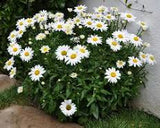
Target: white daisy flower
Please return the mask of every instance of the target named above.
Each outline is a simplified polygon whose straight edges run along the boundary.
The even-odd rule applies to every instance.
[[[108,25],[101,21],[96,21],[94,24],[93,28],[96,30],[104,31],[107,30],[108,27],[106,26]]]
[[[40,15],[37,19],[38,24],[39,23],[46,22],[47,20],[47,15]]]
[[[85,12],[87,9],[88,8],[84,5],[77,5],[79,6],[75,7],[74,12],[79,13]]]
[[[105,13],[109,11],[108,8],[102,5],[96,8],[95,6],[94,9],[95,13]]]
[[[153,65],[156,63],[155,57],[151,54],[148,54],[147,57],[147,63]]]
[[[150,43],[146,42],[144,42],[143,45],[145,47],[150,47]]]
[[[128,32],[126,30],[118,31],[120,30],[113,32],[112,34],[114,38],[118,41],[127,42],[129,40],[128,37]]]
[[[67,56],[67,54],[70,49],[71,48],[67,45],[61,45],[63,46],[59,46],[56,51],[55,54],[56,54],[56,58],[59,60],[64,60]]]
[[[4,69],[7,69],[9,71],[12,67],[13,69],[14,62],[15,62],[13,57],[9,59],[5,64]]]
[[[13,67],[10,72],[9,75],[10,78],[13,78],[16,74],[16,67]]]
[[[62,112],[65,116],[72,116],[77,110],[77,108],[75,104],[71,102],[73,101],[70,99],[68,100],[63,100],[65,101],[61,103],[60,107],[59,107]]]
[[[135,16],[134,16],[130,13],[121,13],[121,18],[129,22],[134,22],[136,18]]]
[[[23,92],[23,86],[21,86],[17,88],[17,93],[19,93],[19,94]]]
[[[54,30],[57,31],[62,31],[64,26],[64,22],[57,22],[55,23],[54,24]]]
[[[28,18],[25,20],[27,28],[29,26],[33,26],[35,22],[36,21],[32,18]]]
[[[106,40],[106,42],[110,47],[112,50],[116,52],[116,51],[120,50],[122,46],[118,43],[120,42],[118,42],[114,39],[112,38],[110,38]]]
[[[148,25],[144,22],[142,21],[138,21],[137,24],[141,27],[142,27],[143,30],[147,30],[148,29]]]
[[[40,33],[34,38],[37,40],[42,40],[46,38],[46,34],[44,33]]]
[[[125,65],[127,63],[121,60],[118,60],[116,63],[117,67],[119,68],[123,68]]]
[[[97,46],[98,44],[102,44],[102,37],[101,37],[97,35],[90,35],[92,36],[88,37],[87,42]]]
[[[87,47],[86,46],[78,45],[73,48],[75,50],[80,54],[81,58],[88,58],[90,53],[87,49]]]
[[[12,31],[8,37],[8,40],[12,42],[16,42],[17,36],[17,31],[15,30],[13,31]]]
[[[33,48],[27,47],[26,48],[22,50],[20,54],[20,59],[21,57],[22,61],[26,61],[27,62],[33,58],[33,53],[35,52],[31,49]]]
[[[7,50],[8,50],[9,54],[15,56],[19,54],[21,50],[21,46],[19,44],[15,43],[11,43]]]
[[[19,29],[17,32],[17,38],[20,39],[23,35],[23,33],[27,30],[25,29]]]
[[[142,62],[140,61],[141,60],[136,57],[129,57],[128,64],[129,62],[129,66],[132,66],[137,67],[138,65],[138,67],[142,66]]]
[[[113,68],[108,68],[105,73],[106,77],[105,75],[105,78],[108,79],[108,82],[113,83],[118,83],[116,82],[120,79],[121,75],[119,71],[112,67]]]
[[[142,52],[140,52],[139,55],[140,60],[144,63],[148,62],[147,61],[147,59],[148,55]]]
[[[80,25],[82,21],[82,19],[78,16],[74,18],[73,19],[73,20],[76,25]]]
[[[112,12],[118,12],[118,8],[116,7],[112,7],[110,8]]]
[[[43,66],[37,65],[33,67],[32,67],[30,72],[29,73],[30,77],[32,81],[40,81],[40,78],[42,78],[44,73],[47,71],[42,67]]]
[[[40,50],[42,54],[43,53],[48,53],[50,49],[51,48],[47,45],[43,45],[45,46],[42,46]]]
[[[74,25],[69,23],[65,23],[64,26],[63,31],[68,35],[74,34],[73,33],[73,31]]]
[[[93,28],[94,22],[92,19],[88,18],[86,19],[84,19],[83,24],[85,27],[89,28]]]
[[[96,14],[98,13],[94,14],[92,14],[91,17],[93,20],[102,20],[103,16],[101,13]]]
[[[115,16],[112,15],[112,14],[108,14],[104,16],[105,19],[109,21],[111,21],[115,20]]]
[[[55,13],[55,20],[59,20],[57,21],[63,20],[64,16],[64,14],[60,12],[56,12],[58,13]]]
[[[72,67],[72,65],[76,65],[76,64],[81,62],[81,55],[77,52],[74,50],[69,50],[67,54],[67,57],[65,58],[66,64],[70,64]]]
[[[26,25],[27,25],[25,19],[23,18],[19,20],[18,20],[16,24],[17,28],[20,29],[25,29]]]
[[[70,74],[70,77],[73,78],[77,78],[78,74],[73,72],[73,73]]]
[[[129,38],[130,40],[133,45],[137,47],[142,45],[142,39],[136,35],[132,34],[129,36]]]

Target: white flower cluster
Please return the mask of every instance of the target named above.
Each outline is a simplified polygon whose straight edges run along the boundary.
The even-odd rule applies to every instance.
[[[81,45],[77,45],[72,49],[67,45],[62,45],[64,46],[59,46],[57,49],[55,55],[56,53],[56,58],[59,60],[63,60],[67,63],[66,64],[74,65],[81,62],[81,59],[86,58],[90,57],[89,56],[89,52],[86,47],[86,46]]]
[[[20,43],[18,43],[20,39],[27,30],[27,28],[35,29],[39,29],[42,31],[35,36],[35,40],[39,43],[46,39],[49,34],[56,32],[62,32],[71,37],[71,41],[77,44],[72,48],[68,45],[64,44],[58,46],[54,52],[50,52],[51,49],[50,44],[42,45],[39,50],[40,54],[56,54],[56,59],[72,66],[81,63],[82,59],[89,58],[91,51],[89,51],[87,47],[91,46],[95,47],[98,46],[107,47],[109,46],[110,50],[118,54],[118,53],[122,48],[132,46],[135,48],[144,48],[149,46],[149,43],[144,43],[139,34],[140,33],[148,29],[148,27],[146,23],[142,21],[137,22],[140,28],[137,34],[132,34],[127,31],[125,26],[131,22],[135,22],[136,17],[130,13],[122,13],[117,11],[119,10],[115,7],[108,8],[104,6],[100,6],[94,9],[95,13],[86,13],[87,7],[83,5],[79,5],[73,9],[71,8],[68,9],[69,12],[75,11],[76,15],[74,18],[64,19],[64,14],[59,12],[54,14],[50,12],[43,10],[36,14],[31,18],[17,20],[16,29],[11,32],[8,38],[10,44],[7,49],[9,54],[12,56],[5,64],[4,69],[10,70],[10,77],[13,78],[16,74],[16,67],[14,67],[15,60],[15,56],[17,56],[26,63],[28,63],[33,59],[35,51],[31,46],[32,42],[30,41],[27,43],[30,45],[23,48]],[[148,53],[139,52],[139,56],[133,54],[133,56],[128,56],[128,60],[117,60],[116,65],[116,67],[111,67],[106,69],[105,78],[111,83],[116,83],[120,79],[122,75],[120,70],[126,66],[126,65],[134,67],[140,67],[144,64],[149,64],[153,65],[156,61],[153,55]],[[30,70],[29,75],[32,81],[40,81],[47,69],[39,64],[29,68]],[[66,116],[70,116],[76,112],[76,107],[71,100],[63,102],[60,108]],[[109,28],[114,28],[119,20],[121,20],[122,25],[117,28],[114,32],[107,36],[107,39],[102,35],[106,32],[110,31]],[[82,34],[78,36],[76,32],[77,28],[80,29],[84,28],[92,31],[92,33],[88,33],[88,35]],[[72,74],[71,77],[76,79],[77,75]],[[80,44],[83,40],[86,44]],[[102,32],[103,34],[97,34]]]

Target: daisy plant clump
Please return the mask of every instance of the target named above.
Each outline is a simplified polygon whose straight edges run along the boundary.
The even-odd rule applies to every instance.
[[[62,121],[84,119],[89,117],[100,118],[119,108],[127,105],[128,101],[137,95],[139,87],[144,84],[147,72],[145,68],[147,64],[152,65],[156,62],[153,55],[144,51],[150,45],[142,40],[142,34],[146,31],[148,27],[146,23],[141,21],[136,22],[136,17],[130,13],[120,13],[116,7],[109,8],[102,6],[95,8],[93,13],[86,13],[87,7],[83,5],[76,6],[78,7],[68,9],[69,12],[74,14],[74,17],[65,18],[64,14],[60,12],[54,13],[48,12],[44,10],[34,15],[33,17],[25,19],[24,18],[17,20],[16,29],[11,32],[8,38],[9,43],[7,51],[11,56],[5,64],[4,69],[8,70],[10,77],[22,80],[22,83],[23,92],[19,89],[21,93],[26,92],[32,96],[39,106],[45,111],[57,117]],[[137,33],[132,33],[127,30],[127,24],[137,22]]]

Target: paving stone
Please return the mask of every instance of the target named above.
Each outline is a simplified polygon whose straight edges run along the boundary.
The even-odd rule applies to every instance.
[[[46,114],[40,110],[37,109],[33,107],[25,106],[21,106],[15,105],[0,111],[0,128],[83,128],[83,127],[77,124],[73,123],[62,123],[58,121],[50,116]]]

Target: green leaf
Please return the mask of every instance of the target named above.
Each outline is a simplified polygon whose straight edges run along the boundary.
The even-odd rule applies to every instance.
[[[88,102],[87,107],[91,106],[89,105],[91,104],[95,101],[95,97],[91,97],[93,98],[89,99],[89,104]]]
[[[96,119],[100,118],[99,117],[99,109],[97,105],[96,104],[92,104],[90,110],[91,108],[91,112]]]

